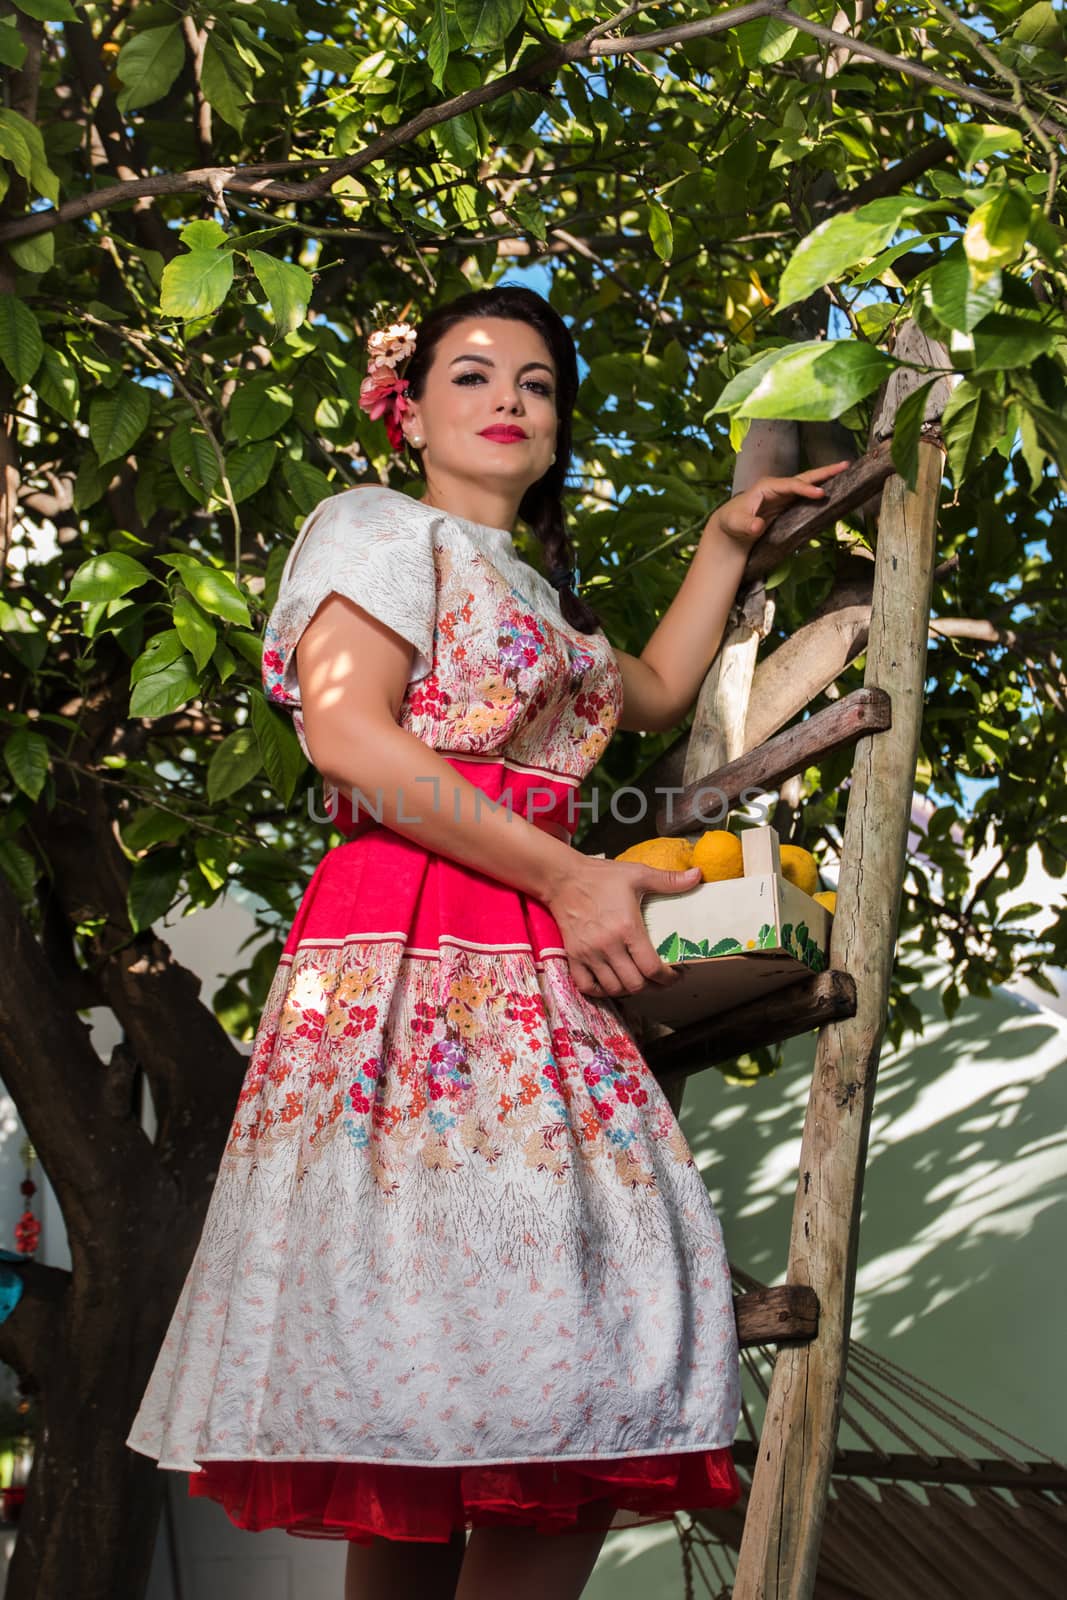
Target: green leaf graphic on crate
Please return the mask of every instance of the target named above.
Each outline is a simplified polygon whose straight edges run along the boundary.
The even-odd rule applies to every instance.
[[[730,937],[722,939],[712,946],[707,938],[697,941],[691,940],[675,931],[670,934],[656,947],[656,951],[665,961],[672,962],[700,957],[712,957],[741,951],[743,947],[737,939]]]
[[[776,948],[778,944],[778,937],[774,925],[764,923],[760,928],[757,937],[757,946],[761,949]]]

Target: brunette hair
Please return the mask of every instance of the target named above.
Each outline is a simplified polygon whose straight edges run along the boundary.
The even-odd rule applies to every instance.
[[[456,323],[473,318],[495,318],[524,322],[537,330],[552,354],[557,373],[556,404],[558,423],[554,462],[540,479],[527,490],[519,506],[519,514],[542,545],[547,571],[574,566],[574,551],[567,531],[563,494],[572,454],[572,420],[579,382],[576,353],[572,337],[561,317],[540,294],[519,285],[505,285],[466,293],[429,312],[418,327],[416,347],[405,370],[410,398],[420,398],[439,341]],[[594,633],[600,625],[600,618],[571,587],[558,588],[560,609],[565,620],[579,632]]]

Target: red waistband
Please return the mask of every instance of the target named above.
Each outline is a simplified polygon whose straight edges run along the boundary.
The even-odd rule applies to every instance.
[[[506,807],[535,826],[569,843],[577,827],[577,788],[573,780],[541,772],[516,770],[502,761],[468,760],[461,755],[440,751],[440,755],[464,778],[483,793],[495,806]],[[327,805],[336,827],[350,839],[381,823],[381,797],[373,791],[361,795],[357,789],[348,795],[328,787]],[[413,820],[437,804],[437,787],[428,779],[419,782],[415,797],[404,797],[403,813]]]

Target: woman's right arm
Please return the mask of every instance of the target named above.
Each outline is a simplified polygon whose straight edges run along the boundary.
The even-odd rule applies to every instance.
[[[649,982],[672,984],[678,975],[655,953],[640,914],[640,894],[694,887],[699,873],[665,873],[643,865],[590,858],[506,808],[489,805],[483,792],[460,775],[444,757],[397,724],[411,668],[414,647],[355,603],[334,593],[320,606],[296,646],[305,738],[316,768],[342,793],[357,789],[380,806],[383,824],[423,846],[532,896],[546,905],[559,925],[575,983],[584,994],[634,993]]]

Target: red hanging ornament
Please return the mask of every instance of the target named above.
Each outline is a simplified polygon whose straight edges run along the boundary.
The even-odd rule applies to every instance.
[[[15,1226],[15,1237],[17,1252],[31,1256],[37,1249],[41,1231],[41,1224],[31,1211],[25,1210]]]
[[[31,1197],[36,1193],[37,1187],[30,1175],[31,1164],[37,1157],[30,1140],[25,1140],[21,1152],[26,1165],[25,1176],[20,1185],[20,1191],[27,1200],[27,1205],[14,1228],[16,1248],[19,1253],[25,1255],[34,1255],[38,1246],[41,1233],[41,1223],[30,1208],[32,1202]]]

